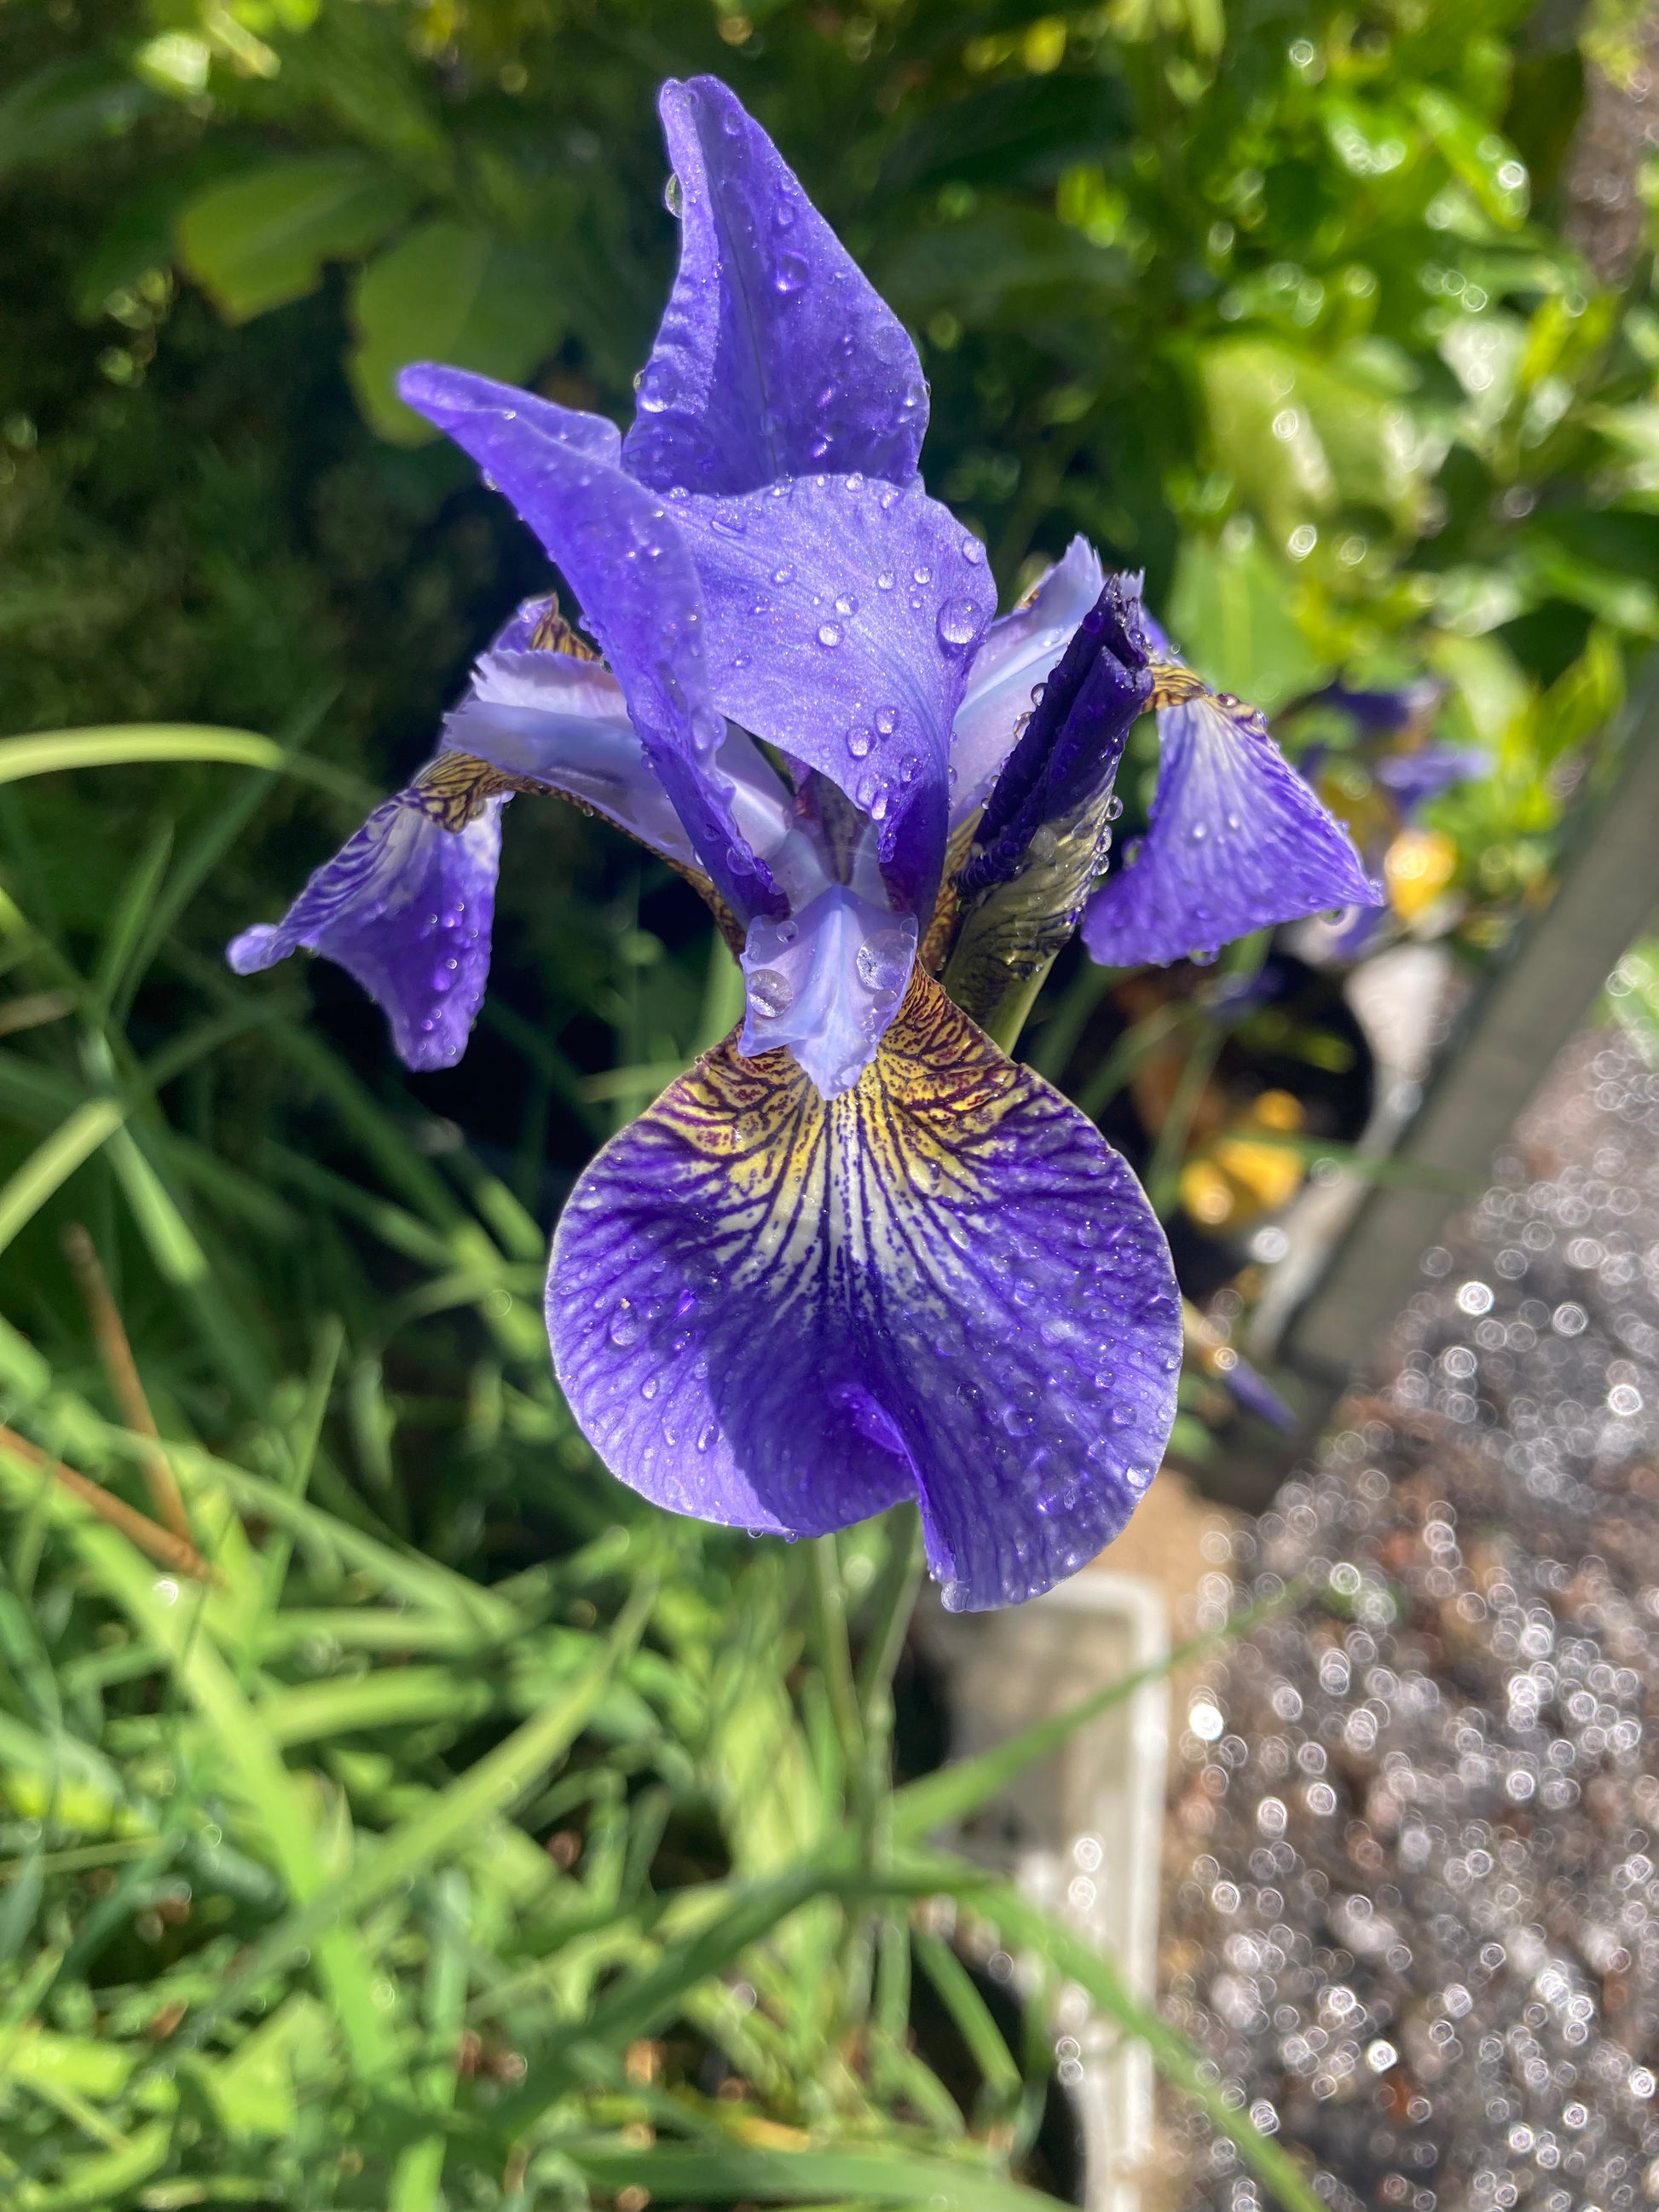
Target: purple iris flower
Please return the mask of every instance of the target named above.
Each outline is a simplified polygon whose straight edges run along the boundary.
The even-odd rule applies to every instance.
[[[245,932],[229,956],[243,973],[304,945],[346,964],[387,1010],[398,1049],[417,1067],[456,1059],[485,984],[499,817],[513,793],[556,791],[627,830],[701,888],[744,967],[744,1023],[599,1154],[573,1192],[554,1239],[546,1310],[556,1373],[579,1423],[615,1474],[667,1509],[757,1531],[817,1534],[915,1498],[947,1604],[977,1607],[1020,1601],[1081,1566],[1119,1529],[1158,1466],[1174,1414],[1182,1318],[1165,1240],[1133,1176],[1084,1115],[978,1027],[1009,974],[1037,973],[1076,917],[1103,862],[1115,763],[1158,676],[1134,581],[1107,578],[1081,540],[1020,608],[999,623],[981,545],[924,491],[916,471],[927,397],[914,348],[732,93],[708,77],[665,87],[660,101],[682,216],[680,268],[629,431],[468,373],[427,365],[404,373],[403,396],[459,443],[535,532],[574,597],[590,646],[547,599],[521,609],[480,659],[432,762],[314,876],[282,923]],[[975,947],[976,971],[946,995],[963,946]]]
[[[1162,964],[1198,952],[1206,955],[1250,931],[1331,909],[1381,905],[1383,893],[1367,875],[1348,835],[1282,756],[1262,715],[1230,694],[1214,692],[1185,668],[1154,624],[1154,691],[1161,749],[1159,775],[1146,833],[1127,863],[1098,890],[1082,921],[1084,942],[1095,960],[1111,965]]]

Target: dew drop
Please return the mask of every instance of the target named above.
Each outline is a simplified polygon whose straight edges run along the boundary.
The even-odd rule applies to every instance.
[[[817,635],[819,644],[827,648],[833,648],[839,646],[842,641],[843,634],[840,625],[832,622],[826,622],[819,626]]]
[[[884,737],[890,736],[895,732],[897,724],[897,710],[890,706],[884,706],[878,709],[874,717],[875,730]]]
[[[684,194],[681,181],[677,173],[670,173],[664,191],[664,203],[669,212],[678,219],[683,215]]]
[[[925,585],[932,581],[932,569],[925,564],[918,564],[912,571],[913,580],[918,585]]]
[[[862,759],[869,755],[872,742],[870,733],[860,727],[851,731],[847,738],[848,751],[855,758]]]
[[[643,1322],[627,1300],[623,1300],[619,1305],[608,1329],[610,1341],[619,1349],[625,1349],[639,1340],[643,1330]]]
[[[875,992],[897,992],[907,980],[911,959],[911,942],[906,933],[895,930],[878,933],[860,946],[855,958],[858,973],[867,988]]]
[[[750,973],[747,981],[748,997],[759,1018],[774,1020],[787,1012],[793,1001],[793,990],[787,978],[778,969],[763,969]]]
[[[858,611],[858,603],[855,597],[844,592],[836,597],[834,604],[836,612],[843,617],[850,617]]]
[[[780,256],[773,279],[774,289],[780,295],[787,297],[799,292],[806,283],[808,272],[806,263],[801,256],[793,252],[785,252]]]
[[[971,565],[977,566],[983,564],[985,557],[985,550],[981,541],[969,534],[961,543],[960,550],[963,558]]]
[[[878,589],[890,592],[894,586],[896,580],[893,572],[882,571],[878,574],[876,580]]]
[[[950,649],[960,651],[973,642],[979,628],[978,613],[972,602],[964,598],[947,600],[940,608],[937,618],[937,629],[941,643]]]

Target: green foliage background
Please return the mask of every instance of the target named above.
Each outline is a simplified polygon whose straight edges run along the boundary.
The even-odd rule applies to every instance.
[[[890,1682],[913,1575],[905,1524],[790,1553],[649,1517],[592,1462],[548,1377],[538,1296],[546,1224],[587,1152],[733,1018],[733,975],[689,893],[573,814],[514,807],[490,1010],[464,1070],[416,1082],[394,1069],[372,1012],[326,967],[236,985],[217,955],[422,757],[476,647],[542,574],[526,533],[391,395],[401,361],[446,357],[624,416],[673,261],[652,94],[663,76],[715,70],[748,100],[920,339],[934,394],[928,481],[984,535],[1008,593],[1079,528],[1146,582],[1197,665],[1273,709],[1328,679],[1443,681],[1442,734],[1482,747],[1492,773],[1437,804],[1455,851],[1459,948],[1482,957],[1547,884],[1559,821],[1589,775],[1632,652],[1659,633],[1659,338],[1644,253],[1614,291],[1563,240],[1563,173],[1585,79],[1575,27],[1616,75],[1624,18],[1427,0],[1128,0],[1077,12],[938,1],[711,9],[702,0],[11,0],[0,13],[0,678],[9,732],[210,724],[270,733],[265,749],[123,737],[0,752],[0,1270],[7,1542],[0,1626],[0,2180],[18,2206],[564,2204],[593,2195],[1028,2206],[1048,2063],[1041,1981],[1020,2025],[995,2021],[916,1897],[943,1895],[1130,2022],[1286,2203],[1314,2201],[1097,1962],[922,1838],[946,1805],[891,1791]],[[90,1228],[213,1580],[143,1550],[27,1454],[31,1442],[148,1513],[155,1466],[96,1352],[59,1237]],[[1093,1083],[1088,976],[1057,994],[1033,1056],[1074,1091]],[[951,2086],[908,2046],[913,1974],[933,1988],[963,2056]],[[1350,736],[1309,722],[1351,811],[1372,796]]]

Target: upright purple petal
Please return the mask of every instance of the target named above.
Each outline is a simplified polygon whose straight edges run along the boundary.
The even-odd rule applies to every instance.
[[[1130,730],[1150,700],[1153,689],[1137,579],[1116,575],[1103,585],[1096,602],[1085,611],[1041,690],[1041,694],[989,793],[968,860],[957,878],[963,894],[1011,879],[1020,872],[1038,830],[1071,830],[1084,817],[1104,831],[1104,809]],[[1083,857],[1077,898],[1100,864]]]
[[[333,859],[314,873],[280,923],[246,929],[228,947],[228,963],[239,975],[268,968],[302,946],[343,966],[386,1012],[398,1055],[411,1069],[427,1070],[452,1065],[461,1057],[483,996],[488,975],[503,796],[485,797],[463,828],[447,830],[422,799],[418,783],[380,805]]]
[[[1162,759],[1149,830],[1127,865],[1095,895],[1083,917],[1083,938],[1091,956],[1103,964],[1167,963],[1198,951],[1212,951],[1254,930],[1332,908],[1381,903],[1346,832],[1285,760],[1255,711],[1203,692],[1159,712]]]
[[[703,866],[726,902],[742,918],[784,909],[785,901],[733,820],[729,784],[714,761],[726,734],[724,720],[710,696],[703,645],[702,595],[696,568],[661,500],[605,459],[615,428],[467,372],[424,364],[404,371],[398,383],[404,400],[449,434],[508,498],[568,579],[620,683],[632,722]]]
[[[781,921],[760,916],[750,926],[741,962],[747,984],[747,1014],[738,1049],[750,1056],[787,1045],[823,1098],[836,1097],[859,1081],[904,998],[919,939],[916,919],[874,904],[842,884],[833,884],[805,908]]]
[[[896,904],[921,915],[930,909],[945,849],[951,731],[973,652],[995,606],[981,544],[925,494],[854,476],[805,477],[733,499],[671,498],[668,509],[696,559],[707,613],[705,643],[709,687],[723,713],[834,781],[878,824],[881,866]]]
[[[558,1377],[580,1423],[614,1474],[668,1509],[752,1529],[812,1534],[847,1524],[907,1495],[921,1501],[931,1567],[953,1607],[1018,1602],[1079,1568],[1118,1530],[1157,1468],[1172,1419],[1182,1335],[1178,1302],[1164,1238],[1132,1176],[1087,1121],[1048,1085],[1000,1052],[920,973],[878,1055],[855,1087],[826,1104],[785,1053],[743,1060],[727,1040],[602,1152],[578,1183],[555,1237],[547,1310]]]
[[[659,102],[678,190],[682,237],[679,271],[653,354],[640,382],[637,417],[623,448],[629,471],[650,486],[729,494],[818,471],[854,471],[906,483],[914,479],[927,421],[927,388],[911,340],[816,211],[767,136],[719,80],[706,76],[665,85]]]
[[[956,714],[951,750],[953,823],[962,820],[984,800],[1033,707],[1033,690],[1044,684],[1084,616],[1099,598],[1105,579],[1097,554],[1079,535],[1018,610],[992,623],[969,666],[963,697]]]

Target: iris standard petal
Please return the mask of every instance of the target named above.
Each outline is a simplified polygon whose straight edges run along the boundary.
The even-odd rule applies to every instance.
[[[919,972],[880,1053],[856,1087],[827,1104],[787,1054],[743,1060],[729,1039],[601,1152],[578,1184],[555,1237],[547,1308],[556,1370],[576,1418],[614,1474],[668,1509],[757,1530],[813,1534],[848,1523],[908,1494],[921,1501],[931,1567],[953,1607],[1018,1602],[1078,1569],[1120,1528],[1157,1468],[1174,1414],[1182,1324],[1164,1235],[1132,1176],[1090,1122],[1047,1084],[1001,1054]]]
[[[1284,759],[1258,713],[1200,691],[1159,713],[1162,759],[1149,830],[1127,866],[1096,894],[1084,915],[1082,935],[1091,957],[1103,964],[1164,963],[1222,945],[1255,929],[1336,908],[1382,902],[1346,832]]]
[[[405,402],[448,433],[507,497],[568,580],[618,681],[644,749],[706,871],[727,905],[744,921],[758,912],[783,913],[787,902],[733,820],[730,787],[714,759],[726,735],[725,721],[710,696],[702,639],[702,600],[696,568],[661,500],[604,459],[605,424],[468,372],[422,364],[403,372],[398,388]]]
[[[696,492],[733,493],[816,471],[854,471],[907,483],[914,478],[927,416],[926,385],[912,341],[812,206],[766,134],[719,80],[704,76],[665,86],[659,105],[678,191],[682,249],[677,281],[639,391],[637,417],[624,446],[625,465],[639,480],[664,490],[678,484]]]
[[[803,908],[782,921],[760,916],[750,926],[741,962],[747,984],[747,1012],[738,1050],[749,1056],[787,1045],[823,1097],[834,1097],[854,1085],[873,1058],[908,987],[918,942],[917,920],[877,906],[842,884],[834,884]]]
[[[878,823],[881,868],[896,904],[920,914],[930,908],[944,854],[950,734],[970,657],[995,606],[981,544],[920,489],[903,489],[856,476],[804,477],[735,499],[671,499],[668,509],[694,555],[704,595],[708,678],[720,708],[745,728],[831,779]]]
[[[991,624],[971,664],[955,720],[952,744],[952,827],[983,802],[1033,707],[1032,690],[1045,682],[1085,615],[1098,599],[1105,580],[1099,556],[1080,535],[1017,611]]]
[[[416,1071],[447,1066],[460,1059],[484,994],[488,974],[503,796],[478,796],[462,827],[444,828],[440,815],[452,812],[447,795],[423,794],[419,782],[378,806],[336,856],[313,874],[280,924],[251,927],[231,942],[226,957],[239,975],[268,968],[302,946],[343,966],[386,1013],[398,1056]]]

